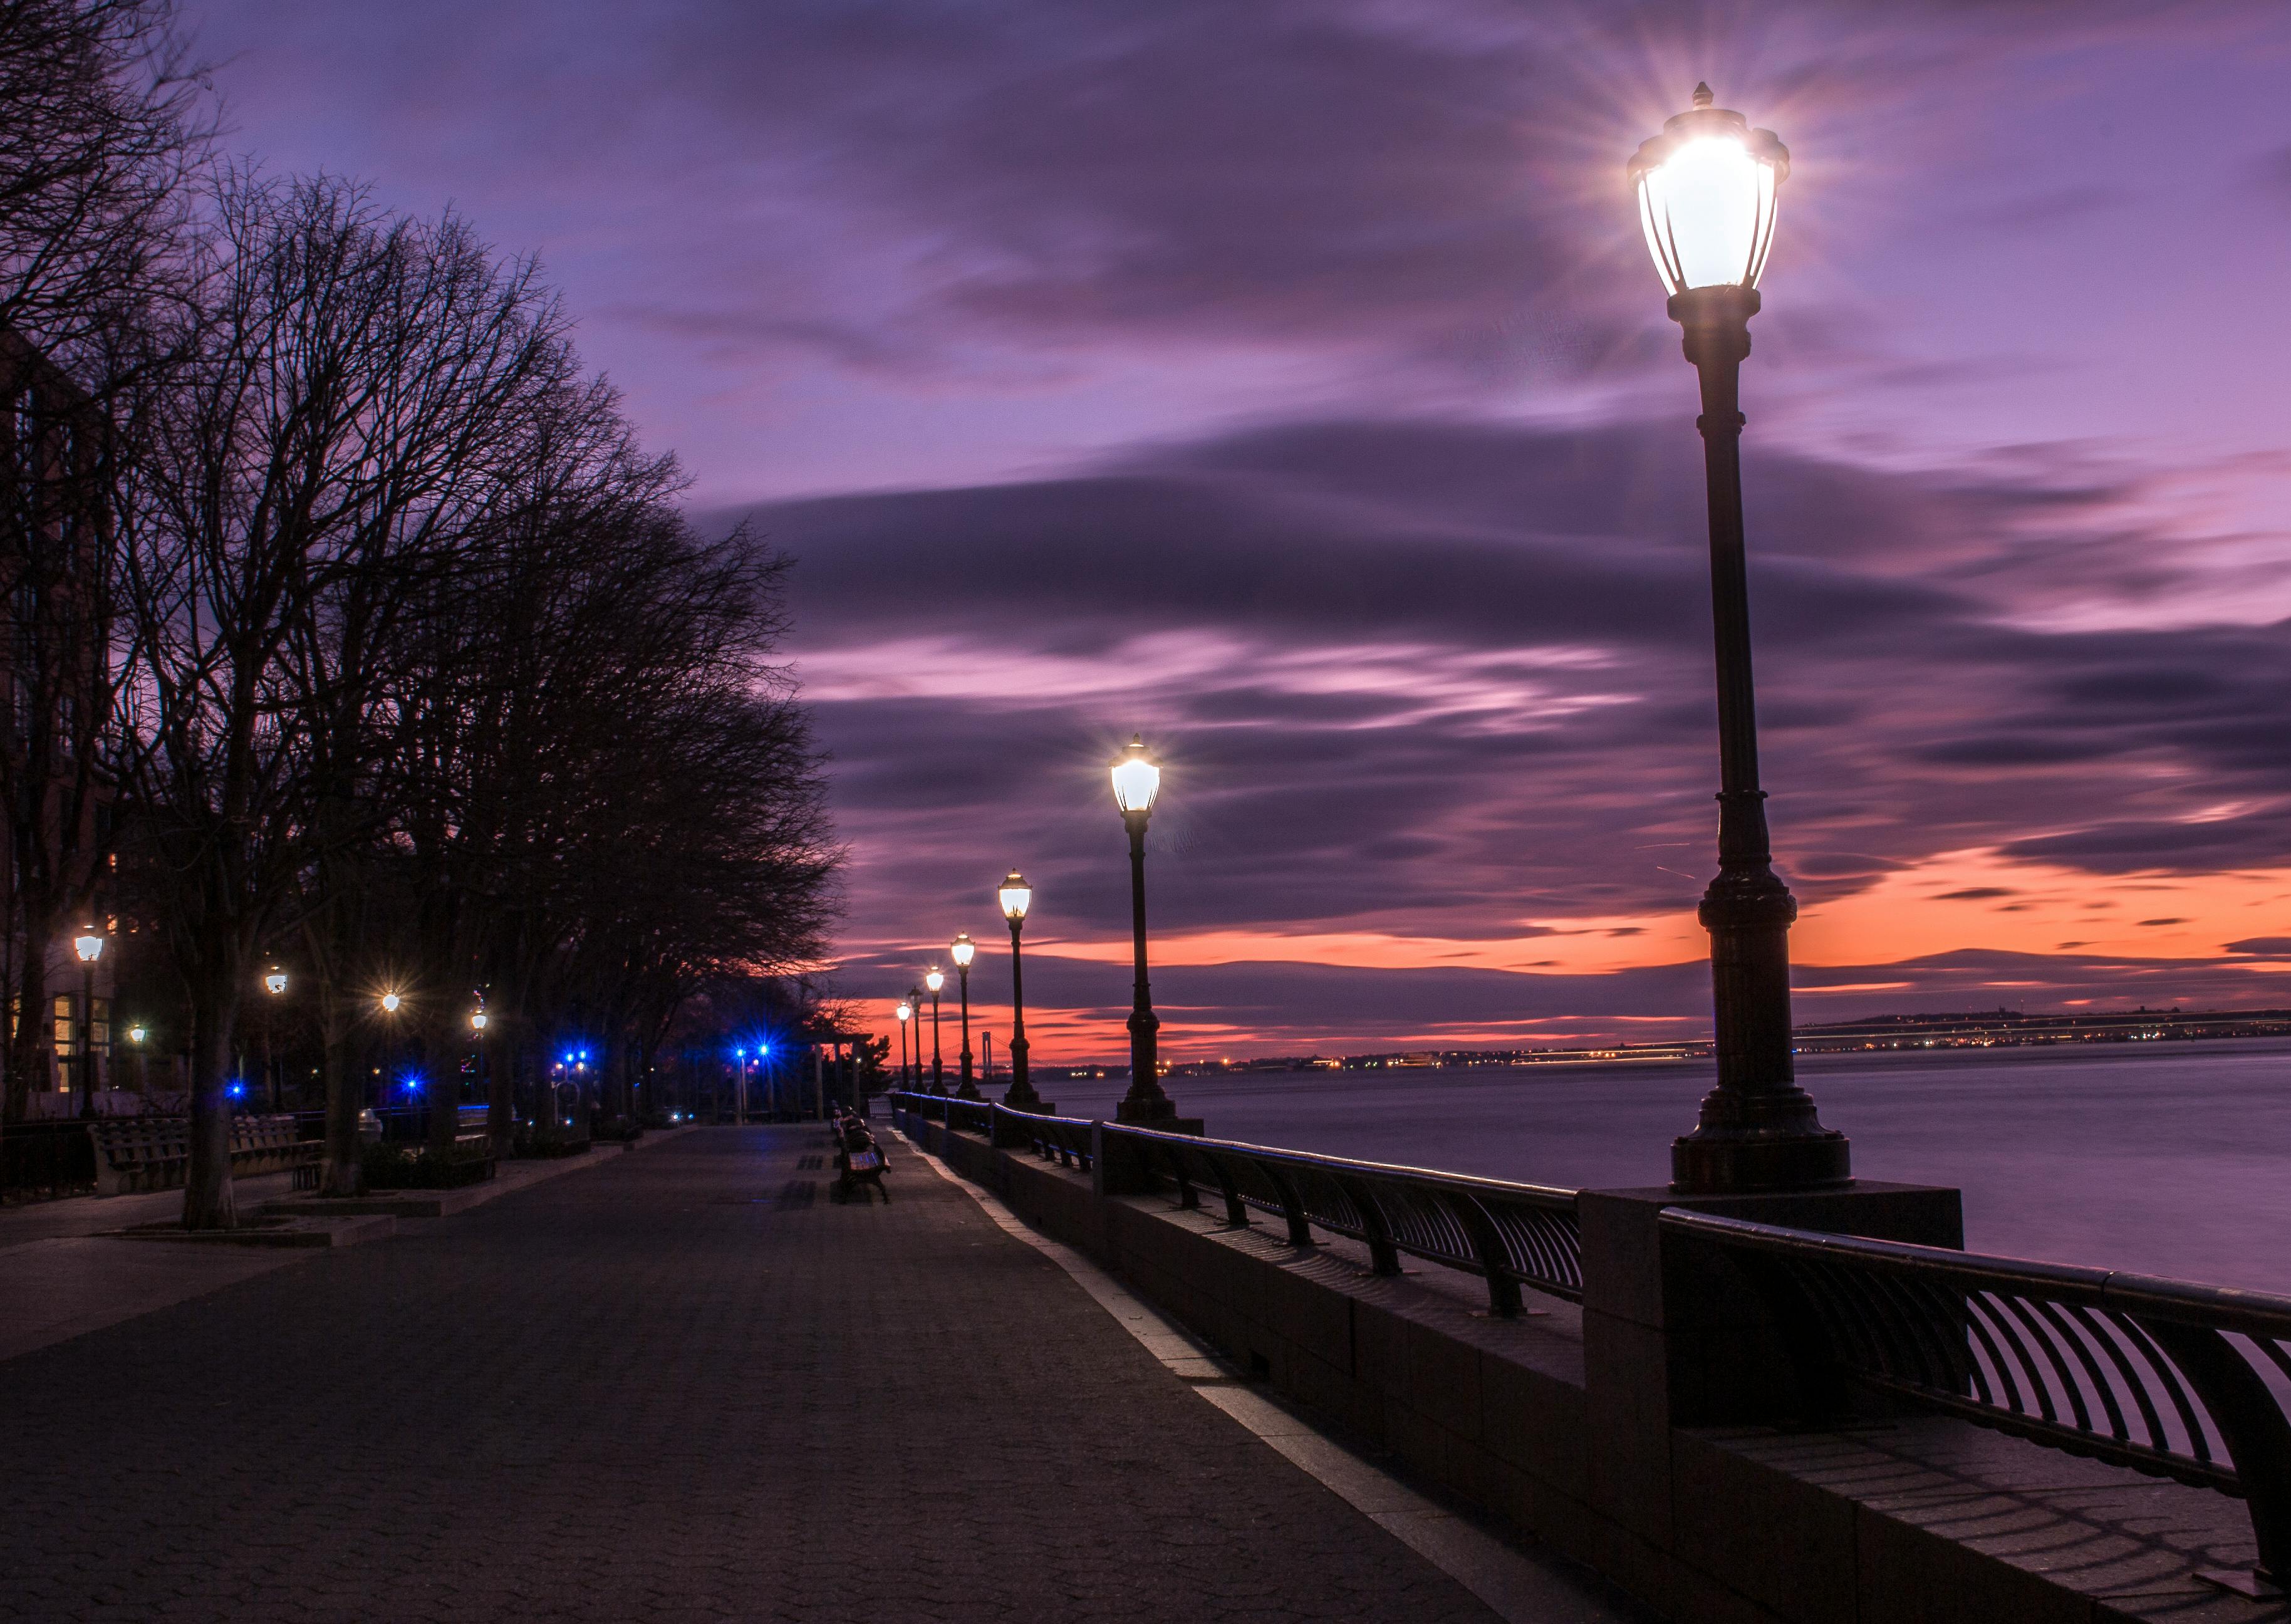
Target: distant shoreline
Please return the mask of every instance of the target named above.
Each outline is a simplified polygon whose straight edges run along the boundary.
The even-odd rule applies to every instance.
[[[1803,1056],[2198,1041],[2291,1036],[2291,1009],[2154,1010],[2142,1008],[2130,1011],[2030,1014],[2018,1010],[1921,1014],[1802,1026],[1796,1030],[1794,1052]],[[1338,1071],[1516,1069],[1674,1064],[1707,1060],[1713,1048],[1707,1039],[1682,1042],[1622,1044],[1569,1049],[1415,1050],[1341,1056],[1312,1055],[1183,1061],[1163,1068],[1165,1076],[1194,1077]],[[1034,1073],[1046,1079],[1095,1080],[1128,1074],[1121,1065],[1037,1066]]]

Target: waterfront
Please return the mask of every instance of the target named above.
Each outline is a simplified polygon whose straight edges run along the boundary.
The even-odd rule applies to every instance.
[[[1825,1121],[1853,1137],[1856,1173],[1868,1178],[1954,1184],[1965,1190],[1968,1246],[1980,1250],[2166,1274],[2291,1294],[2291,1040],[1801,1057],[1800,1076],[1820,1102]],[[1700,1064],[1256,1074],[1170,1079],[1172,1095],[1216,1137],[1568,1186],[1643,1186],[1667,1178],[1669,1138],[1691,1127],[1709,1066]],[[1063,1080],[1043,1089],[1065,1115],[1110,1115],[1125,1081]]]

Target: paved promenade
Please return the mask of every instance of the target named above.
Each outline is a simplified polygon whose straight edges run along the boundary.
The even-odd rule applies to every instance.
[[[1454,1580],[1195,1394],[1064,1273],[895,1141],[894,1205],[832,1204],[819,1129],[699,1130],[372,1244],[301,1256],[187,1301],[0,1363],[10,1443],[0,1496],[0,1618],[166,1620],[1486,1620],[1498,1617]]]

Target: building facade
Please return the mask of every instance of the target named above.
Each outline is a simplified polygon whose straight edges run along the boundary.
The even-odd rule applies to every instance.
[[[100,1104],[111,1082],[111,968],[103,958],[117,933],[109,896],[112,787],[103,762],[109,719],[111,595],[106,424],[101,414],[60,370],[16,333],[0,328],[0,402],[4,402],[4,479],[0,479],[0,596],[8,620],[0,651],[5,711],[0,728],[0,832],[6,845],[0,877],[0,979],[5,985],[4,1115],[11,1120],[75,1114]],[[95,944],[93,962],[84,962],[83,944]]]

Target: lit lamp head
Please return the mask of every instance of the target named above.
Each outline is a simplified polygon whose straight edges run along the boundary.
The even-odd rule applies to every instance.
[[[951,955],[960,969],[968,969],[975,956],[976,945],[967,933],[958,933],[950,947]]]
[[[100,959],[107,939],[91,926],[75,938],[74,945],[76,955],[82,962],[92,965]]]
[[[268,970],[264,977],[264,985],[272,995],[284,995],[289,984],[287,974],[275,966]]]
[[[944,984],[945,975],[937,967],[934,966],[928,970],[924,978],[925,985],[928,991],[935,995],[940,992]]]
[[[388,991],[383,993],[379,1001],[382,1008],[385,1013],[395,1014],[402,1007],[403,1000],[396,991]]]
[[[1680,301],[1708,290],[1731,290],[1732,301],[1754,314],[1757,307],[1756,288],[1772,245],[1779,187],[1789,172],[1788,150],[1772,131],[1750,129],[1740,113],[1716,108],[1708,84],[1697,84],[1690,109],[1668,120],[1661,133],[1644,142],[1628,166],[1650,251],[1680,320]],[[1728,293],[1705,294],[1705,299],[1727,300]]]
[[[488,1024],[488,1014],[481,1008],[473,1011],[470,1017],[470,1023],[473,1031],[481,1033],[486,1030]]]
[[[1032,889],[1019,872],[1013,868],[998,888],[998,899],[1002,913],[1015,926],[1025,920],[1031,904]]]
[[[128,1036],[131,1042],[139,1046],[144,1042],[148,1035],[148,1029],[140,1023],[130,1027]]]
[[[895,1012],[897,1019],[903,1024],[910,1020],[914,1013],[912,1008],[907,1001],[902,1001],[896,1007]]]
[[[1111,777],[1117,806],[1126,819],[1142,819],[1149,814],[1158,793],[1160,768],[1147,754],[1140,736],[1136,736],[1111,768]]]

